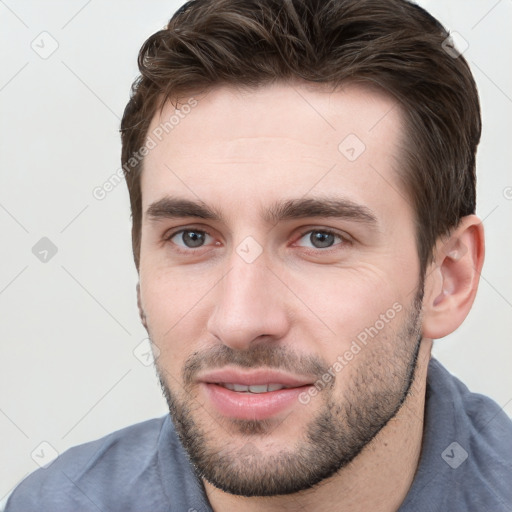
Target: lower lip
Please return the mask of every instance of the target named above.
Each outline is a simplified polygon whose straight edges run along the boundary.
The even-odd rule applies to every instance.
[[[283,412],[298,402],[298,396],[312,386],[305,386],[294,388],[289,388],[263,393],[244,393],[232,391],[216,384],[208,383],[202,383],[207,395],[208,399],[221,414],[232,418],[248,420],[261,420],[269,418],[279,413]]]

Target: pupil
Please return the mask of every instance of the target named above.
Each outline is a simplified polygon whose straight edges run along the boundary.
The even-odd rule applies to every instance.
[[[202,233],[197,232],[193,231],[187,231],[183,233],[182,237],[185,244],[189,247],[197,247],[201,246],[204,241],[204,234]]]
[[[334,235],[327,233],[320,232],[316,231],[318,232],[313,232],[310,236],[311,241],[315,247],[319,248],[323,248],[331,246],[334,241]]]

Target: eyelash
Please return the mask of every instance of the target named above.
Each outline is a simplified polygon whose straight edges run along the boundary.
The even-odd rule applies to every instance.
[[[327,228],[311,228],[301,232],[297,240],[301,239],[306,235],[313,232],[317,232],[334,236],[341,240],[341,242],[332,246],[324,248],[320,248],[302,247],[306,252],[318,254],[319,251],[325,253],[335,250],[341,246],[351,243],[350,238],[346,235]],[[188,231],[192,231],[210,236],[214,236],[211,233],[203,229],[196,229],[192,227],[187,228],[182,228],[171,233],[165,237],[165,241],[168,242],[177,235]],[[185,249],[177,244],[173,244],[177,253],[190,255],[190,254],[195,252],[195,248],[189,248]],[[201,246],[196,249],[202,249],[206,246]]]
[[[344,245],[349,242],[348,237],[328,228],[312,228],[314,229],[309,229],[302,232],[297,240],[301,239],[306,235],[310,233],[316,232],[334,236],[340,239],[342,241],[338,244],[335,244],[326,248],[319,248],[301,247],[308,251],[315,252],[315,253],[319,251],[324,252],[329,252],[332,250],[336,250],[337,246]]]
[[[196,229],[192,227],[187,228],[183,228],[175,231],[164,237],[166,242],[171,242],[171,239],[180,233],[184,233],[188,231],[192,231],[210,236],[213,236],[208,231],[201,229]],[[177,244],[173,244],[175,247],[175,251],[181,254],[186,254],[190,255],[191,253],[195,252],[195,248],[189,248],[185,249]],[[202,246],[197,248],[197,250],[204,249],[204,246]]]

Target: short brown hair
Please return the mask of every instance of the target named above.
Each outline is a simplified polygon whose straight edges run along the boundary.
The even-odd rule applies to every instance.
[[[132,218],[132,241],[135,264],[139,268],[142,210],[140,181],[143,159],[128,167],[128,163],[144,144],[150,123],[157,110],[168,100],[177,105],[180,98],[221,85],[253,87],[296,78],[337,87],[348,81],[378,85],[399,101],[405,114],[405,131],[407,137],[400,176],[404,188],[416,214],[416,237],[422,276],[432,257],[432,251],[438,237],[456,227],[463,216],[475,213],[476,193],[475,157],[481,131],[480,107],[476,85],[466,60],[447,45],[449,34],[440,23],[422,8],[405,0],[193,0],[183,5],[174,15],[166,28],[155,33],[142,45],[138,60],[141,76],[133,83],[131,98],[126,107],[121,124],[122,144],[122,163],[130,195]]]

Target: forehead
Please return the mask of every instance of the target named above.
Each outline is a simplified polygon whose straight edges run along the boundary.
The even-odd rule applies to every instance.
[[[310,191],[319,194],[337,192],[342,196],[359,203],[390,209],[393,200],[407,203],[397,172],[399,148],[403,135],[403,116],[397,101],[377,88],[352,84],[333,91],[323,85],[298,83],[268,85],[249,90],[219,87],[183,102],[179,112],[169,101],[153,118],[148,133],[154,147],[145,158],[142,179],[143,212],[151,204],[167,195],[179,196],[204,202],[218,209],[229,206],[255,215],[267,201],[272,202],[284,197],[305,197]],[[407,208],[408,204],[396,205]]]

